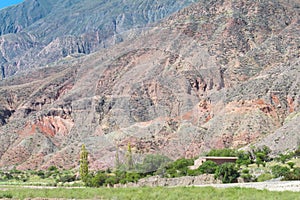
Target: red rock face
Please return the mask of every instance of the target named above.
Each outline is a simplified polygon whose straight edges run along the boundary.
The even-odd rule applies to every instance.
[[[1,159],[0,167],[10,167],[14,165],[21,169],[32,168],[45,168],[54,165],[64,168],[78,167],[79,153],[81,144],[85,144],[90,154],[90,166],[95,169],[113,167],[117,148],[123,158],[129,142],[138,160],[143,154],[156,153],[166,155],[174,159],[181,157],[194,157],[212,148],[239,148],[268,138],[267,144],[272,144],[271,149],[280,151],[297,146],[299,125],[298,121],[300,100],[299,65],[299,19],[297,6],[280,1],[266,1],[257,2],[243,1],[219,1],[212,5],[213,1],[203,1],[181,11],[135,38],[108,49],[77,59],[64,60],[50,67],[35,70],[25,76],[18,76],[1,82],[0,111],[1,120],[0,135],[0,144],[4,147],[0,152]],[[285,144],[281,136],[288,132],[291,139]]]
[[[42,118],[42,120],[38,122],[36,128],[38,128],[40,132],[47,136],[53,137],[59,134],[63,136],[66,136],[70,131],[73,126],[74,125],[72,121],[63,119],[59,118],[61,117],[56,117],[50,116],[52,117],[46,117]]]
[[[294,99],[290,97],[287,97],[288,105],[289,109],[289,113],[291,113],[295,112],[294,101]]]

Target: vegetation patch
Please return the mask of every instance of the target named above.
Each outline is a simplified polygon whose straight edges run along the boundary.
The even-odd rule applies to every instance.
[[[0,171],[0,185],[20,185],[49,186],[61,186],[72,187],[77,186],[96,187],[118,187],[128,183],[138,183],[140,179],[154,176],[158,176],[162,178],[174,178],[186,176],[196,176],[204,174],[213,174],[215,179],[219,179],[224,183],[234,183],[241,179],[245,182],[265,181],[275,178],[286,180],[300,180],[300,169],[298,155],[299,157],[300,148],[293,152],[288,152],[285,154],[280,154],[274,158],[269,157],[270,149],[265,146],[261,148],[253,148],[248,152],[241,151],[230,149],[220,149],[211,151],[206,155],[213,156],[234,156],[238,158],[235,163],[229,163],[217,164],[210,160],[203,163],[196,169],[190,167],[194,165],[195,159],[187,159],[183,158],[173,161],[167,157],[162,155],[147,155],[139,163],[133,162],[132,151],[129,143],[125,163],[120,163],[118,158],[116,158],[116,168],[99,171],[90,171],[88,164],[88,152],[83,144],[80,157],[80,165],[79,170],[63,170],[53,166],[49,167],[48,170],[44,170],[33,171],[35,170],[21,171],[16,169],[5,171]]]
[[[188,200],[192,199],[229,200],[251,200],[262,199],[267,200],[280,199],[282,200],[299,199],[299,193],[291,192],[272,192],[265,190],[260,190],[241,188],[218,189],[210,187],[203,188],[195,187],[184,187],[166,188],[162,187],[150,188],[146,187],[142,188],[116,188],[118,189],[110,188],[65,188],[45,189],[23,188],[16,187],[12,188],[11,187],[9,192],[5,191],[0,191],[0,197],[5,198],[23,199],[28,198],[56,198],[79,199],[128,199],[164,199],[168,200],[181,199]]]

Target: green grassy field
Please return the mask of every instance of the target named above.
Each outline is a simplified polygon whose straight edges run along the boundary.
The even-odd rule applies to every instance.
[[[272,192],[265,190],[260,190],[240,188],[218,189],[210,187],[203,188],[191,187],[183,187],[165,188],[161,187],[153,188],[121,188],[115,189],[111,188],[61,188],[47,189],[25,188],[12,186],[2,187],[0,189],[0,198],[7,198],[20,199],[41,197],[42,198],[56,198],[79,199],[112,199],[116,200],[131,199],[155,199],[172,200],[176,199],[185,200],[197,199],[210,200],[256,200],[260,199],[269,200],[283,200],[300,199],[300,193],[290,192]]]

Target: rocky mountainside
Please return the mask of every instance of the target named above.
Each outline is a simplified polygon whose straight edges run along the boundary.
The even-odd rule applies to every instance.
[[[193,0],[174,1],[168,0],[125,0],[121,1],[117,0],[92,0],[28,0],[21,4],[0,11],[0,66],[2,66],[2,76],[10,76],[21,70],[47,65],[49,63],[68,56],[79,56],[93,52],[99,49],[107,47],[131,37],[136,33],[141,32],[146,25],[157,21],[179,10],[195,1]]]
[[[0,145],[1,167],[16,166],[20,169],[35,168],[46,168],[53,165],[69,168],[78,166],[80,146],[84,143],[90,153],[90,165],[94,168],[103,168],[113,166],[117,149],[122,154],[130,143],[136,156],[151,153],[165,154],[171,158],[196,156],[212,148],[234,147],[239,148],[251,144],[268,144],[275,153],[295,148],[300,142],[300,57],[300,34],[299,1],[264,0],[256,1],[241,0],[237,1],[225,0],[200,0],[200,1],[174,14],[155,26],[111,47],[80,57],[67,57],[44,67],[21,73],[0,82]]]

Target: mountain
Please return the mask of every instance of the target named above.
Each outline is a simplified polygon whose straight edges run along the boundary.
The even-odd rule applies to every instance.
[[[212,148],[220,148],[229,147],[238,148],[253,144],[270,146],[274,153],[296,148],[299,144],[300,116],[300,89],[299,8],[299,1],[263,0],[257,1],[202,0],[170,16],[120,43],[84,56],[68,56],[42,67],[20,72],[0,82],[0,143],[2,147],[0,151],[0,167],[8,167],[15,166],[19,169],[36,168],[44,169],[52,165],[68,168],[77,167],[81,144],[85,144],[90,154],[90,166],[96,169],[114,166],[115,154],[119,150],[122,158],[129,142],[137,158],[143,154],[156,153],[167,155],[171,158],[194,157]]]
[[[169,0],[121,0],[113,0],[109,1],[101,0],[28,0],[19,5],[0,10],[0,64],[2,67],[2,77],[8,77],[22,70],[44,66],[57,60],[69,56],[79,56],[93,52],[99,49],[107,47],[126,39],[136,32],[140,32],[146,25],[157,21],[177,11],[193,2],[194,0],[173,1]]]

